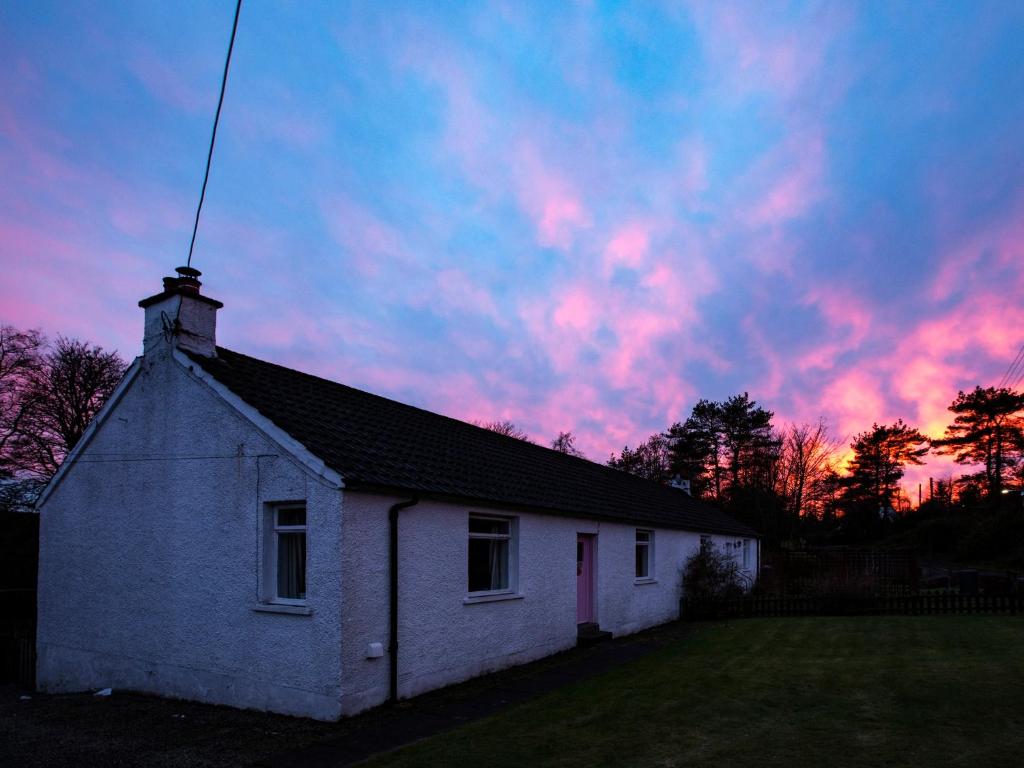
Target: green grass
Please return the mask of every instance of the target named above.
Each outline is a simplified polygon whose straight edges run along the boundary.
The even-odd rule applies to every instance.
[[[1024,764],[1024,617],[928,616],[910,617],[771,619],[699,624],[670,647],[608,673],[565,688],[497,715],[377,758],[366,764],[375,768],[424,765],[529,766],[1012,766]]]

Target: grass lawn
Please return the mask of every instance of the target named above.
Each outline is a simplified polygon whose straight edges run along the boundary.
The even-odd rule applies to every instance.
[[[758,619],[697,625],[677,643],[635,662],[477,722],[372,760],[370,766],[474,765],[479,766],[855,766],[1024,766],[1024,617],[970,616],[907,617]]]

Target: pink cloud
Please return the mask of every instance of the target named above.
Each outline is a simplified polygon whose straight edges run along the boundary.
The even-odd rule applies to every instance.
[[[755,192],[754,206],[747,215],[747,220],[755,226],[768,226],[779,225],[802,216],[824,195],[824,171],[825,157],[823,141],[820,136],[806,135],[796,137],[779,146],[756,166],[749,181],[759,191]]]
[[[563,329],[567,328],[584,333],[590,333],[594,331],[599,321],[600,305],[592,295],[582,286],[576,286],[568,290],[559,300],[553,314],[554,324]]]
[[[610,274],[618,267],[626,267],[632,269],[638,269],[642,264],[647,254],[650,243],[650,233],[648,225],[638,222],[630,222],[615,232],[604,251],[604,269],[606,274]]]
[[[959,289],[963,289],[975,276],[975,268],[979,261],[987,255],[994,256],[995,261],[1004,268],[1018,268],[1024,260],[1024,196],[1020,196],[1008,207],[1007,212],[996,221],[978,231],[972,231],[945,254],[941,261],[941,265],[931,283],[931,298],[937,301],[946,299]]]
[[[540,157],[537,149],[529,143],[521,143],[515,153],[516,158],[513,173],[516,197],[521,209],[533,220],[538,244],[544,247],[567,249],[572,245],[578,231],[591,226],[591,216],[573,182],[564,174]]]
[[[885,422],[889,413],[887,400],[880,388],[878,380],[868,372],[860,369],[854,369],[842,373],[835,377],[823,388],[821,402],[815,403],[838,429],[838,433],[848,437],[869,428],[871,421]]]
[[[803,304],[814,307],[824,319],[828,332],[829,341],[819,344],[795,359],[795,367],[802,372],[818,369],[832,370],[840,356],[860,348],[868,337],[873,325],[873,313],[861,299],[848,291],[832,286],[825,288],[812,288],[804,297]]]

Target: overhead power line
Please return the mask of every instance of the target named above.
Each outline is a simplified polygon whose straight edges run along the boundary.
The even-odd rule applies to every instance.
[[[237,30],[242,0],[237,1],[231,35],[224,68],[219,98],[215,115],[200,197],[196,213],[186,266],[190,267],[201,211],[205,197],[220,116],[224,98],[232,53]]]
[[[1008,389],[1016,390],[1019,385],[1024,381],[1024,366],[1022,366],[1017,376],[1012,382],[1007,384]]]
[[[1019,383],[1020,379],[1018,373],[1024,374],[1024,344],[1022,344],[1020,349],[1008,368],[999,382],[998,387],[1011,386],[1010,382],[1016,377]]]

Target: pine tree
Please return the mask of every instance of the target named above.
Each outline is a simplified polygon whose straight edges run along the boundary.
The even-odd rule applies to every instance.
[[[984,474],[990,501],[998,503],[1006,478],[1021,461],[1024,444],[1024,395],[1009,389],[977,386],[971,393],[960,392],[948,409],[955,415],[953,423],[947,427],[943,438],[932,441],[932,446],[939,454],[952,455],[958,464],[984,467]]]

